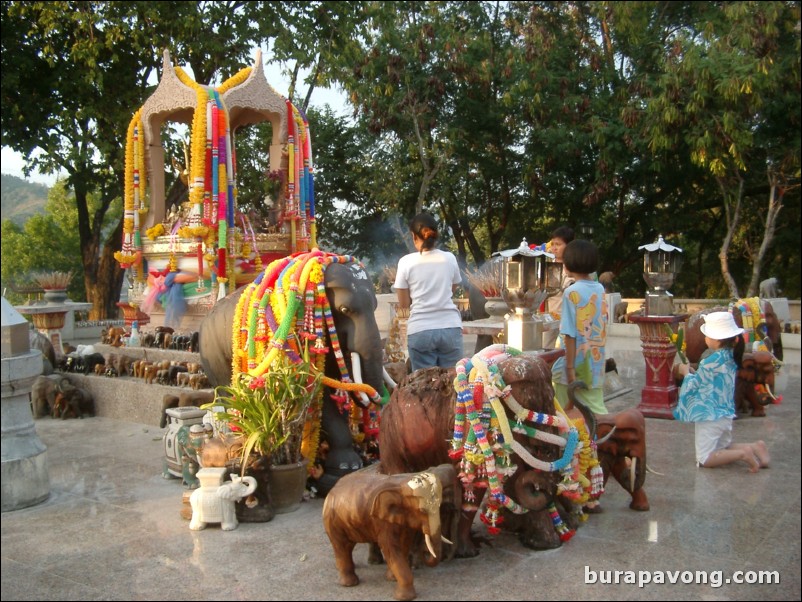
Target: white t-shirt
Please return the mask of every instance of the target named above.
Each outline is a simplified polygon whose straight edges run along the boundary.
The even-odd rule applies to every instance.
[[[462,280],[456,258],[452,253],[435,249],[428,251],[410,253],[399,260],[394,287],[398,289],[408,289],[411,300],[410,316],[407,323],[407,335],[428,330],[461,327],[462,323],[459,310],[452,301],[452,285],[460,284]]]

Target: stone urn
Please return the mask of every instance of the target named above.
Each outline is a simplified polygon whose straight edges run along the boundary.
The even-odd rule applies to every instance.
[[[44,293],[43,297],[46,302],[51,303],[64,303],[67,299],[67,293],[66,288],[58,288],[54,289],[44,289]]]
[[[507,302],[501,297],[487,297],[484,308],[487,314],[492,318],[497,318],[505,316],[506,314],[510,312]]]

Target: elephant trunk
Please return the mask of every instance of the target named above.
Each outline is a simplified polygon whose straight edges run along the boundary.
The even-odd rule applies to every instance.
[[[533,470],[526,470],[518,475],[515,480],[514,487],[517,502],[525,508],[533,511],[537,511],[545,509],[552,497],[551,484],[548,476]]]
[[[575,393],[576,389],[588,389],[587,384],[582,381],[575,381],[568,385],[568,395],[570,400],[583,416],[588,430],[591,441],[595,440],[597,424],[596,418],[592,411],[579,400],[577,398]]]

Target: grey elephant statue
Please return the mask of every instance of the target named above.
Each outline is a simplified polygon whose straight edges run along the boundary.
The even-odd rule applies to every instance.
[[[231,475],[231,481],[223,483],[228,470],[224,468],[203,468],[197,473],[201,483],[201,487],[193,491],[190,497],[190,502],[192,509],[191,530],[204,530],[209,523],[220,523],[222,530],[227,531],[235,529],[238,525],[236,514],[236,502],[250,495],[255,491],[257,484],[253,477],[245,476]]]
[[[43,356],[43,370],[42,374],[47,375],[53,374],[54,369],[57,365],[56,360],[55,350],[50,339],[35,328],[31,328],[29,332],[29,338],[30,348],[40,350]]]
[[[329,450],[322,466],[323,472],[316,482],[317,490],[323,494],[330,490],[338,478],[363,466],[363,459],[355,449],[348,409],[353,401],[349,393],[352,382],[339,387],[346,380],[343,375],[352,375],[355,382],[361,379],[374,393],[383,389],[383,347],[375,316],[377,302],[372,283],[363,267],[352,258],[315,251],[273,262],[251,285],[239,289],[219,302],[201,323],[199,339],[201,363],[212,387],[230,384],[232,372],[232,325],[242,295],[275,294],[280,285],[276,271],[296,262],[315,261],[321,265],[324,287],[314,293],[315,302],[326,306],[320,313],[309,305],[310,293],[297,295],[299,303],[307,303],[305,310],[299,307],[300,318],[290,328],[282,350],[290,356],[295,353],[303,340],[309,340],[310,350],[325,353],[325,386],[321,422],[321,438],[328,443]],[[272,335],[285,324],[271,323],[266,310],[272,306],[266,302],[263,316],[256,320]],[[315,315],[320,317],[319,330],[311,323]],[[379,399],[376,394],[372,400],[361,399],[364,406]],[[376,434],[365,432],[367,441]],[[330,315],[323,324],[325,313]],[[238,330],[247,325],[237,325]],[[309,457],[313,465],[316,459]]]
[[[448,462],[458,461],[465,491],[456,543],[456,557],[472,557],[479,553],[470,529],[485,492],[482,483],[493,493],[482,517],[494,533],[498,524],[517,532],[522,544],[533,549],[547,549],[559,547],[570,529],[572,508],[563,503],[557,493],[558,484],[563,478],[559,472],[573,461],[579,435],[575,427],[556,413],[550,366],[564,351],[554,350],[546,353],[512,355],[505,345],[491,345],[467,362],[463,360],[456,370],[430,368],[416,371],[398,386],[383,411],[379,438],[381,463],[380,470],[388,474],[405,473]],[[463,401],[480,389],[468,385],[462,377],[484,362],[494,368],[482,387],[487,394],[496,395],[509,385],[509,395],[497,396],[511,429],[505,440],[512,448],[511,453],[496,458],[495,464],[509,469],[491,476],[483,473],[484,468],[471,464],[484,454],[477,422],[468,426],[469,408]],[[577,403],[591,430],[589,438],[595,437],[593,414]],[[462,410],[457,411],[457,401],[463,396]],[[456,382],[462,391],[454,390]]]
[[[415,537],[419,532],[424,534],[429,554],[426,560],[428,565],[435,566],[442,556],[442,536],[440,518],[440,507],[442,500],[442,485],[435,473],[426,471],[414,474],[383,475],[375,471],[361,470],[341,478],[327,495],[323,508],[323,523],[334,550],[340,585],[353,587],[359,583],[353,559],[353,549],[357,543],[377,543],[388,566],[387,577],[397,582],[394,597],[398,600],[413,600],[416,596],[409,559]]]

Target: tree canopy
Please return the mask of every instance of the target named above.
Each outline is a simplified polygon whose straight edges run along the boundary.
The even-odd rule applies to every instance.
[[[190,65],[198,81],[214,81],[248,65],[257,46],[292,75],[288,95],[308,112],[313,136],[321,240],[332,248],[360,255],[380,269],[404,253],[405,222],[423,208],[436,214],[447,228],[446,239],[465,265],[482,263],[495,251],[528,242],[544,242],[557,225],[591,224],[602,256],[601,271],[613,271],[618,289],[637,297],[644,291],[639,245],[663,238],[684,249],[685,266],[671,292],[682,297],[720,297],[755,294],[761,278],[777,276],[789,297],[800,295],[800,2],[282,2],[198,2],[163,3],[113,2],[2,2],[2,142],[29,157],[30,169],[64,170],[77,207],[77,228],[86,290],[99,318],[112,313],[122,274],[111,256],[119,247],[120,221],[112,232],[105,226],[110,209],[122,205],[123,137],[129,118],[151,92],[164,48],[169,48],[176,64]],[[240,180],[243,196],[258,204],[266,162],[257,154],[267,146],[243,140],[239,161],[252,167]],[[354,114],[349,119],[308,106],[314,90],[322,85],[341,87]],[[90,194],[96,195],[98,206],[90,210]]]

